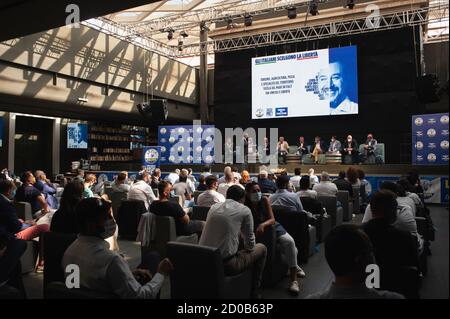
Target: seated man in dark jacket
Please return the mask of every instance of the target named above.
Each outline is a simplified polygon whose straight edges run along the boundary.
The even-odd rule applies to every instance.
[[[399,278],[392,277],[386,274],[401,274],[403,269],[407,269],[411,267],[418,267],[418,263],[417,244],[415,238],[408,232],[397,229],[391,224],[396,220],[397,210],[397,203],[395,194],[388,190],[381,190],[373,195],[370,203],[373,216],[373,219],[362,225],[363,229],[369,237],[373,245],[376,261],[381,273],[386,275],[381,277],[381,288],[396,291],[401,291],[401,287],[396,286]]]
[[[349,192],[349,195],[351,199],[353,196],[353,188],[351,184],[346,178],[346,172],[344,171],[340,171],[339,173],[339,177],[335,180],[332,182],[337,186],[338,190],[347,191]]]

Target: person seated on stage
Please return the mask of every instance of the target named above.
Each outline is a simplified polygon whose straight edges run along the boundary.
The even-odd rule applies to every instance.
[[[336,136],[332,136],[331,139],[329,147],[327,153],[330,154],[340,154],[341,148],[342,150],[341,142],[338,140],[337,140]]]
[[[178,203],[171,202],[168,200],[170,196],[172,189],[172,185],[166,181],[161,181],[158,186],[158,190],[160,195],[160,199],[155,201],[151,203],[149,210],[152,213],[158,216],[169,216],[174,218],[176,227],[176,236],[185,236],[190,235],[196,233],[201,233],[205,224],[204,221],[190,220],[189,216]]]
[[[258,182],[260,186],[262,193],[269,193],[271,194],[276,192],[277,188],[276,184],[272,180],[268,178],[268,172],[264,170],[262,170],[259,175]]]
[[[252,268],[252,285],[251,294],[253,298],[260,298],[259,292],[267,253],[267,248],[261,243],[256,244],[254,230],[254,220],[250,209],[243,204],[245,199],[245,190],[235,184],[227,190],[226,199],[225,203],[219,203],[212,206],[209,211],[205,227],[198,245],[214,247],[219,249],[223,260],[224,272],[226,276],[234,276]],[[239,251],[239,243],[241,237],[243,240],[243,249]]]
[[[290,274],[290,282],[288,286],[289,292],[294,295],[298,295],[300,289],[297,277],[305,277],[305,272],[297,265],[297,254],[298,252],[294,240],[278,222],[276,222],[270,203],[267,197],[263,197],[258,183],[254,182],[246,184],[246,194],[245,205],[251,210],[254,221],[254,226],[256,237],[261,236],[269,226],[274,225],[277,239],[277,244],[280,248],[283,256],[289,266]]]
[[[344,224],[336,227],[329,232],[325,239],[325,258],[335,277],[335,280],[327,290],[307,296],[306,299],[405,299],[402,295],[396,293],[367,287],[366,282],[367,275],[366,270],[367,266],[376,262],[371,241],[367,234],[356,225]]]
[[[127,182],[128,177],[128,173],[124,171],[119,173],[115,181],[112,185],[112,191],[115,192],[127,193],[129,192],[131,187]]]
[[[281,175],[277,180],[277,184],[278,190],[268,198],[270,202],[273,207],[279,207],[288,210],[300,212],[303,212],[303,207],[299,197],[296,193],[288,191],[289,185],[289,177],[286,175]]]
[[[161,170],[158,168],[156,168],[152,173],[151,177],[151,181],[150,185],[152,189],[157,189],[157,187],[161,179]]]
[[[174,268],[168,258],[160,262],[158,254],[146,255],[138,270],[132,271],[124,258],[116,252],[110,250],[104,238],[111,236],[111,230],[108,229],[107,224],[110,217],[110,205],[104,199],[94,198],[81,200],[76,209],[77,218],[80,228],[80,235],[66,250],[62,259],[62,266],[64,270],[69,265],[78,265],[80,272],[80,286],[86,288],[103,292],[112,293],[121,298],[128,299],[152,299],[156,298],[163,284],[164,280]],[[136,279],[145,279],[142,283]],[[148,271],[153,270],[153,275]],[[146,261],[150,263],[144,265]]]
[[[148,183],[150,182],[150,177],[148,172],[144,170],[140,172],[136,177],[136,182],[132,185],[128,194],[128,199],[133,200],[139,200],[143,201],[147,210],[152,202],[157,199],[151,187]]]
[[[317,193],[315,190],[311,190],[310,187],[310,177],[307,175],[303,176],[302,176],[300,180],[300,191],[296,193],[300,198],[304,197],[308,197],[313,199],[317,199],[318,194]]]
[[[35,186],[45,197],[48,204],[50,208],[55,209],[59,208],[58,207],[58,201],[56,197],[55,198],[56,192],[57,192],[55,187],[51,182],[51,181],[47,179],[46,173],[40,170],[36,170],[35,175],[36,181]]]
[[[295,174],[294,176],[290,178],[290,181],[295,188],[295,189],[299,188],[300,184],[301,176],[301,168],[295,168],[294,173]]]
[[[206,184],[206,178],[208,178],[203,175],[200,175],[199,180],[199,185],[197,187],[197,191],[206,191],[208,188]]]
[[[375,153],[377,145],[377,140],[373,138],[373,134],[368,134],[367,139],[364,145],[363,144],[364,152],[364,163],[369,164],[373,164],[376,162],[376,158]]]
[[[225,202],[225,198],[223,194],[219,193],[217,190],[218,186],[217,177],[213,175],[211,175],[206,178],[206,184],[207,190],[206,190],[198,196],[197,203],[198,206],[210,207],[215,204]]]
[[[96,184],[97,180],[96,176],[93,174],[87,174],[85,179],[84,181],[84,185],[83,198],[90,198],[94,197],[94,194],[92,190],[92,187]]]
[[[310,178],[310,188],[312,189],[314,185],[319,183],[319,179],[315,174],[315,170],[312,168],[311,167],[308,171]]]
[[[277,145],[278,156],[282,159],[282,163],[281,161],[280,164],[286,164],[286,157],[289,151],[289,146],[287,142],[285,140],[283,136],[281,136]]]
[[[300,160],[301,160],[303,155],[305,155],[309,153],[309,150],[307,146],[305,141],[304,136],[300,136],[299,139],[299,141],[297,147],[297,152],[296,154],[300,156]]]
[[[351,135],[348,135],[346,140],[343,144],[342,147],[343,163],[346,164],[352,164],[357,163],[358,153],[358,147],[356,142]]]
[[[17,189],[14,199],[17,202],[26,202],[30,203],[33,215],[40,211],[42,216],[50,212],[50,208],[44,196],[35,186],[36,180],[33,174],[29,170],[21,176],[22,185]]]
[[[338,190],[335,184],[331,182],[330,177],[328,173],[324,171],[321,175],[321,179],[320,183],[316,184],[313,186],[313,190],[317,192],[318,196],[336,196],[338,191]]]
[[[318,158],[319,160],[319,155],[325,153],[326,149],[325,145],[324,144],[319,136],[316,136],[315,139],[313,146],[313,150],[311,154],[311,157],[314,158],[315,165],[319,163]]]
[[[346,178],[346,172],[344,171],[340,171],[337,179],[336,179],[332,182],[336,185],[338,190],[344,191],[348,191],[350,200],[352,197],[353,199],[353,189],[352,185]]]

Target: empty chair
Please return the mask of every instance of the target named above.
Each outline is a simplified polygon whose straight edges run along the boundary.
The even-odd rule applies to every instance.
[[[352,202],[348,191],[345,191],[339,190],[337,194],[337,200],[342,204],[343,212],[343,221],[348,221],[352,220],[353,208],[353,202]]]
[[[165,258],[167,255],[167,250],[166,246],[169,241],[186,242],[184,243],[198,244],[198,235],[194,234],[187,236],[177,236],[176,231],[175,221],[173,217],[167,216],[155,216],[155,226],[156,232],[154,241],[151,245],[151,250],[156,250],[160,254],[161,258]],[[143,248],[143,252],[144,250],[147,248]]]
[[[225,276],[222,257],[218,248],[215,248],[171,241],[167,245],[167,253],[174,266],[174,270],[171,274],[170,278],[171,284],[171,299],[247,299],[251,297],[252,275],[251,269],[234,276]]]
[[[144,201],[139,200],[123,200],[121,204],[118,212],[117,223],[119,231],[119,237],[131,240],[135,240],[137,236],[137,231],[141,215],[147,212]]]
[[[114,218],[116,218],[117,219],[120,206],[121,206],[122,201],[127,199],[127,193],[123,192],[112,192],[110,197],[113,213]]]
[[[318,196],[318,200],[322,203],[322,205],[326,210],[329,215],[331,215],[332,219],[332,227],[342,224],[343,220],[343,208],[341,207],[337,207],[337,197],[335,196]]]
[[[195,220],[199,220],[206,221],[208,213],[210,209],[210,207],[204,206],[193,206],[192,219]]]

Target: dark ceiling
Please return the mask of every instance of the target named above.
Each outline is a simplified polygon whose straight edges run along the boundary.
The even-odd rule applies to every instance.
[[[81,20],[84,20],[101,16],[150,3],[158,1],[156,0],[122,0],[118,1],[104,0],[0,0],[0,41],[3,41],[48,30],[65,25],[67,15],[66,8],[69,4],[77,4],[80,9],[80,14]]]

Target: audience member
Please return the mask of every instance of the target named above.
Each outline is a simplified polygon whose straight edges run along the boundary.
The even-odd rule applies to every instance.
[[[152,173],[151,176],[151,181],[150,185],[152,189],[157,189],[159,183],[161,178],[161,170],[159,168],[155,168]]]
[[[211,207],[209,211],[205,227],[199,242],[200,245],[215,247],[219,249],[223,259],[225,275],[236,275],[249,269],[253,270],[252,291],[252,297],[258,298],[266,258],[267,250],[265,246],[261,244],[256,244],[254,232],[254,222],[250,209],[243,204],[245,197],[245,190],[237,185],[233,185],[227,191],[227,198],[225,202],[216,204]],[[243,242],[243,249],[239,251],[239,240],[242,236]]]
[[[310,186],[312,189],[314,185],[319,183],[319,179],[315,174],[315,170],[312,168],[311,167],[308,171],[308,173],[310,177]]]
[[[409,181],[407,178],[401,178],[397,183],[402,186],[405,190],[406,194],[406,196],[412,199],[415,204],[416,208],[419,209],[424,207],[424,205],[418,194],[414,193],[415,188],[414,187]]]
[[[258,183],[259,183],[261,190],[264,193],[268,193],[272,194],[276,192],[277,188],[276,184],[272,180],[268,179],[268,172],[264,170],[262,170],[259,175]]]
[[[215,175],[211,175],[206,178],[206,184],[207,190],[198,196],[197,203],[198,206],[202,206],[209,207],[217,203],[221,203],[225,202],[225,198],[222,194],[217,191],[218,185],[217,177],[213,176]],[[224,185],[226,184],[221,184]]]
[[[127,193],[130,191],[131,187],[127,182],[128,177],[128,173],[124,171],[119,173],[116,179],[112,185],[112,191],[115,192],[120,192]]]
[[[105,292],[112,293],[122,298],[131,299],[137,298],[148,299],[155,298],[159,292],[166,276],[170,273],[173,267],[169,260],[165,259],[159,263],[156,272],[153,276],[149,271],[150,265],[141,265],[143,269],[132,272],[124,258],[114,251],[109,250],[108,244],[104,239],[110,236],[107,232],[105,225],[110,217],[110,206],[108,202],[102,199],[96,198],[83,199],[78,205],[76,211],[80,229],[80,235],[68,248],[64,254],[62,265],[64,269],[71,264],[77,264],[80,270],[80,286],[90,289]],[[148,282],[144,284],[139,283],[135,278],[145,274]],[[160,258],[154,256],[153,262]]]
[[[299,168],[295,168],[294,173],[295,175],[289,179],[291,180],[290,181],[295,188],[296,189],[298,189],[300,186],[301,173],[301,169]]]
[[[400,207],[401,206],[407,206],[411,208],[411,212],[414,217],[417,216],[417,207],[415,202],[412,198],[408,196],[406,191],[404,187],[403,187],[401,183],[397,182],[397,201]]]
[[[95,175],[93,174],[87,174],[85,179],[84,181],[84,185],[83,198],[90,198],[94,197],[94,194],[91,188],[93,187],[97,180]]]
[[[303,207],[299,197],[296,193],[290,192],[288,191],[289,183],[289,177],[286,175],[281,175],[277,180],[277,184],[278,190],[268,198],[273,207],[277,206],[287,210],[302,212],[303,211]]]
[[[203,173],[202,171],[201,176],[204,176],[205,178],[209,176],[209,175],[213,175],[211,173],[211,166],[207,165],[206,164],[203,168]]]
[[[330,181],[330,177],[328,173],[324,171],[321,175],[321,180],[319,184],[315,184],[313,188],[314,191],[316,191],[318,196],[336,196],[338,191],[337,186],[333,183]]]
[[[247,170],[243,170],[241,176],[241,180],[240,178],[239,183],[245,187],[246,184],[250,182],[251,182],[251,180],[249,172]]]
[[[52,184],[50,180],[47,179],[46,175],[43,171],[39,170],[35,171],[35,176],[36,182],[34,186],[45,196],[48,206],[53,209],[57,209],[58,207],[58,201],[55,196],[57,191],[53,184]]]
[[[245,188],[241,185],[236,183],[234,179],[233,174],[231,171],[228,171],[225,176],[225,182],[218,185],[218,192],[224,196],[225,196],[229,188],[234,185],[237,185],[243,189]]]
[[[44,196],[34,186],[35,182],[36,182],[35,178],[31,172],[29,170],[23,174],[21,178],[22,184],[17,190],[14,199],[17,202],[26,202],[30,203],[32,209],[32,213],[35,214],[40,210],[42,216],[50,212],[50,209],[46,201]]]
[[[337,180],[336,178],[333,182],[336,186],[338,190],[344,191],[348,191],[349,193],[349,197],[352,198],[353,198],[353,188],[351,183],[346,179],[346,175],[345,171],[340,171]]]
[[[224,175],[218,179],[218,183],[219,185],[226,182],[225,180],[227,173],[232,173],[232,170],[230,166],[226,166],[224,169]],[[232,180],[234,177],[235,176],[232,176]]]
[[[150,182],[150,177],[148,171],[141,171],[136,178],[137,181],[132,185],[128,194],[128,199],[135,200],[139,200],[143,201],[147,210],[152,202],[156,200],[156,197],[151,187],[148,183]]]
[[[199,185],[197,187],[197,191],[204,191],[208,189],[207,185],[206,184],[206,179],[204,175],[200,175],[199,180]]]
[[[84,183],[85,173],[83,169],[78,169],[77,168],[76,173],[75,179],[79,179],[82,183]]]
[[[353,167],[349,167],[347,171],[347,179],[351,184],[354,190],[360,190],[361,183],[358,177],[358,171]]]
[[[180,171],[179,169],[175,169],[173,173],[172,171],[165,179],[165,180],[170,182],[173,185],[178,181],[180,173]]]
[[[156,215],[161,216],[166,216],[173,217],[175,221],[176,228],[176,232],[177,236],[190,235],[196,233],[201,233],[203,229],[204,225],[203,221],[194,220],[190,220],[189,216],[178,203],[171,202],[168,200],[172,189],[172,185],[166,181],[161,181],[158,186],[158,189],[160,196],[159,200],[153,201],[150,206],[150,212]]]
[[[334,274],[335,280],[328,289],[323,292],[308,296],[307,299],[405,299],[401,295],[392,292],[368,288],[365,283],[367,276],[366,270],[367,266],[375,263],[375,259],[371,242],[369,238],[357,225],[345,224],[336,227],[329,232],[325,240],[325,257],[329,266]]]
[[[317,193],[315,190],[311,190],[310,187],[310,177],[306,175],[304,176],[302,176],[300,180],[300,191],[298,192],[297,193],[300,198],[305,197],[309,197],[313,199],[317,199],[318,194]]]
[[[263,234],[267,227],[271,227],[273,225],[275,228],[277,238],[277,242],[288,265],[290,270],[290,282],[288,288],[289,292],[298,296],[300,287],[296,276],[304,277],[306,273],[297,265],[297,254],[298,252],[293,239],[279,223],[275,221],[274,215],[269,201],[267,197],[263,197],[259,185],[255,182],[251,182],[246,185],[246,196],[245,205],[251,210],[254,222],[255,233],[257,237]]]
[[[50,230],[54,232],[65,233],[72,233],[79,234],[79,226],[77,222],[76,215],[76,205],[82,200],[84,187],[82,182],[78,179],[74,179],[74,180],[68,183],[64,189],[61,199],[59,209],[53,214]]]

